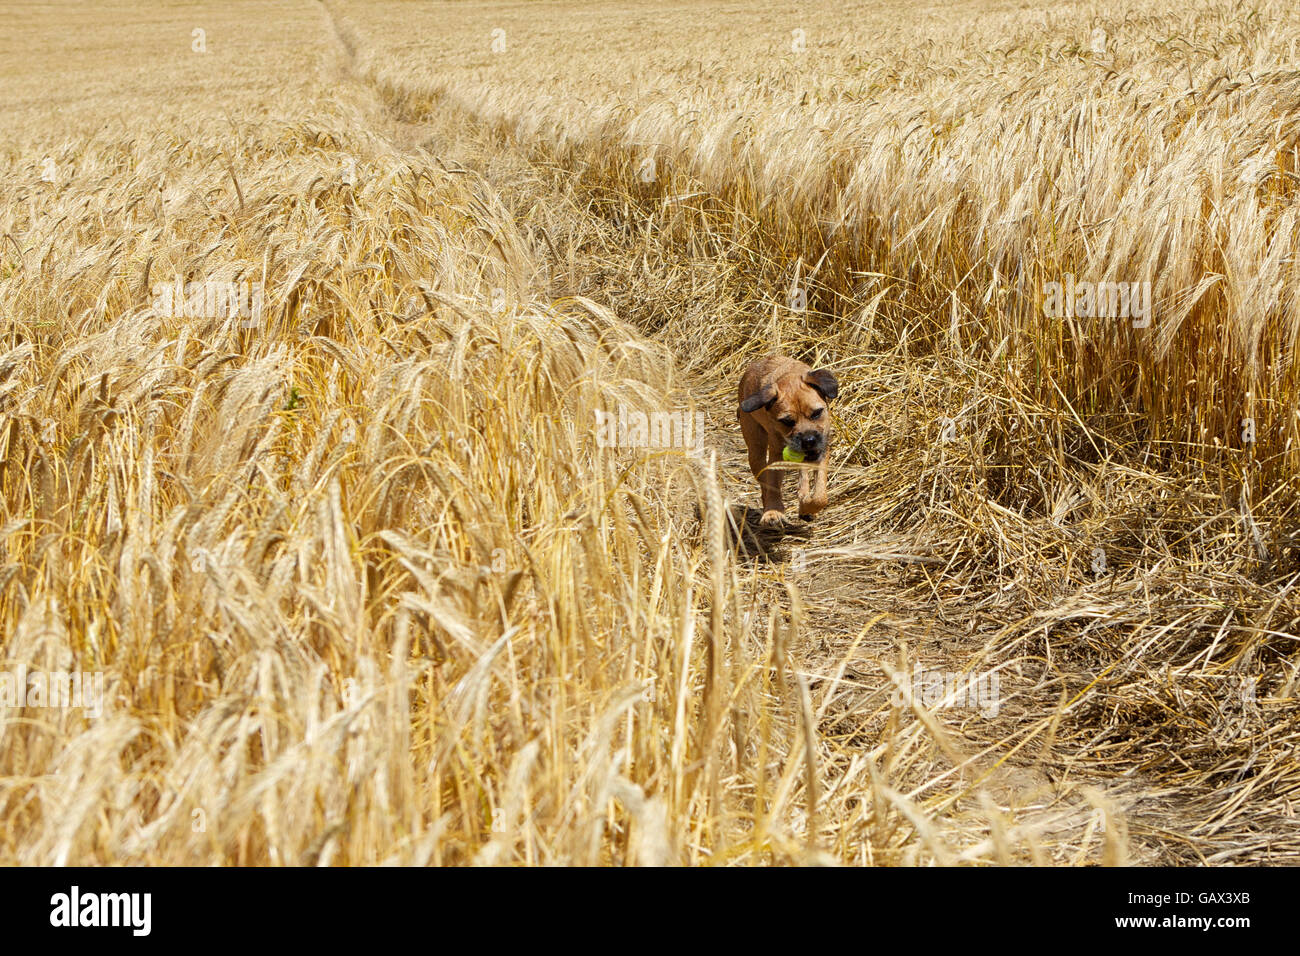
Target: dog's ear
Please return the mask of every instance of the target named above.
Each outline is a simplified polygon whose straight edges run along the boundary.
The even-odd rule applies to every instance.
[[[804,382],[819,392],[825,400],[829,401],[836,398],[838,394],[838,383],[832,372],[826,369],[819,369],[808,372],[804,377]]]
[[[756,393],[745,398],[740,404],[740,411],[748,413],[753,412],[759,408],[770,405],[777,398],[777,390],[774,384],[768,383]]]

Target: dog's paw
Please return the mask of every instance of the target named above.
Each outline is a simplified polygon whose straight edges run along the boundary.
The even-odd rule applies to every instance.
[[[780,528],[784,522],[784,516],[783,512],[775,510],[768,510],[763,513],[759,523],[761,527],[769,529]]]
[[[800,500],[799,505],[799,516],[805,520],[810,520],[820,512],[825,509],[828,501],[824,498],[818,498],[814,497],[806,500]]]

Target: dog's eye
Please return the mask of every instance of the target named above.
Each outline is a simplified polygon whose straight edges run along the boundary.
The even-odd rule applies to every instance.
[[[810,414],[809,418],[813,420],[819,419],[823,415],[824,409],[820,408]]]
[[[781,424],[787,427],[793,427],[796,423],[796,419],[792,417],[784,417],[779,420]]]

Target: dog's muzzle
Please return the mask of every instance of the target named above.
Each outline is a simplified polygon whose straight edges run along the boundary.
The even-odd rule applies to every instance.
[[[787,443],[793,450],[804,453],[806,461],[815,462],[819,460],[825,451],[826,445],[826,439],[824,433],[817,431],[809,431],[798,434],[792,434]]]

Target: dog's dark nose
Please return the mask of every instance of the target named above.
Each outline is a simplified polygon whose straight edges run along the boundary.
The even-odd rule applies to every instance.
[[[823,443],[823,437],[820,433],[814,432],[808,432],[799,437],[801,447],[805,452],[816,451],[822,447]]]

